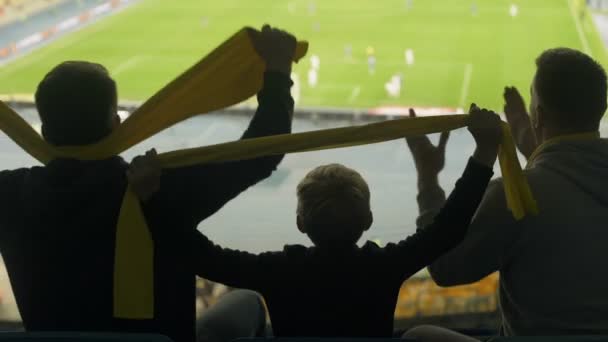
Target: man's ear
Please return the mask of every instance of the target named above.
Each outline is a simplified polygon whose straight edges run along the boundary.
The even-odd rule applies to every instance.
[[[369,215],[366,216],[366,221],[364,227],[364,231],[366,231],[370,229],[373,223],[373,214],[371,210],[369,211]]]
[[[305,227],[303,220],[303,218],[298,213],[297,218],[297,225],[298,229],[301,233],[305,234],[307,233]]]

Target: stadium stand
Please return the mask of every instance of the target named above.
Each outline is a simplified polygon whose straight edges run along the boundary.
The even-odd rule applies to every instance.
[[[2,0],[0,3],[0,27],[10,24],[19,20],[22,20],[30,16],[41,12],[49,8],[59,4],[68,0]]]

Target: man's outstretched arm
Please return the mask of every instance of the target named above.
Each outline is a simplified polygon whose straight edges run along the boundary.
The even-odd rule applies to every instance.
[[[388,244],[385,249],[393,266],[389,267],[394,270],[401,281],[428,265],[462,241],[473,216],[482,198],[486,188],[493,174],[490,166],[471,158],[462,176],[458,181],[455,188],[448,199],[430,223],[418,229],[415,234],[396,244]]]
[[[427,136],[406,137],[407,144],[411,152],[415,165],[418,179],[417,182],[418,191],[417,200],[419,208],[419,216],[416,221],[417,228],[429,226],[444,205],[446,200],[446,196],[444,191],[439,184],[439,174],[443,169],[445,165],[445,153],[450,134],[450,131],[441,133],[438,146],[434,146]],[[410,118],[417,118],[416,114],[414,110],[410,108],[409,113]]]
[[[251,186],[270,176],[282,159],[283,154],[246,160],[194,166],[175,169],[164,170],[161,181],[162,185],[159,195],[167,199],[172,205],[172,209],[187,219],[192,220],[192,224],[197,224],[217,211],[226,203]],[[290,133],[294,104],[290,91],[292,83],[290,78],[291,66],[296,44],[295,38],[288,33],[265,26],[261,33],[255,36],[255,47],[266,63],[263,88],[258,94],[258,108],[247,129],[241,138],[245,139],[280,134]]]
[[[397,263],[394,267],[403,278],[408,277],[422,268],[428,265],[462,241],[473,216],[480,203],[492,175],[492,167],[496,159],[500,137],[500,120],[497,114],[472,106],[469,121],[469,128],[477,143],[477,147],[464,172],[451,195],[431,222],[418,229],[415,234],[395,245],[389,245],[385,248],[391,259]],[[414,155],[417,171],[425,171],[440,170],[443,166],[443,151],[447,142],[447,135],[441,139],[439,147],[433,147],[425,136],[407,140],[408,144]],[[420,160],[420,156],[426,156],[425,162]],[[420,189],[426,189],[423,184],[419,183]],[[428,158],[434,154],[439,158]]]
[[[262,290],[265,284],[276,272],[276,262],[283,259],[282,253],[265,253],[258,255],[246,252],[224,248],[215,244],[199,231],[195,229],[189,229],[179,223],[184,219],[176,211],[166,209],[168,204],[166,199],[159,195],[163,185],[161,181],[161,168],[155,150],[150,150],[145,155],[134,158],[126,173],[129,184],[141,203],[153,239],[163,245],[165,249],[171,249],[177,254],[183,256],[182,262],[188,265],[198,276],[233,287]],[[174,225],[176,229],[165,229]]]
[[[460,285],[475,282],[496,271],[505,263],[509,255],[509,248],[515,239],[517,227],[511,213],[507,209],[504,192],[501,182],[491,182],[471,223],[461,243],[434,261],[429,267],[431,275],[437,284],[444,286]],[[433,223],[437,215],[446,202],[445,194],[438,181],[438,175],[442,169],[445,152],[445,147],[441,144],[437,147],[433,147],[427,137],[419,137],[407,141],[414,158],[418,175],[418,186],[419,192],[417,198],[419,209],[419,215],[416,226],[420,229]]]

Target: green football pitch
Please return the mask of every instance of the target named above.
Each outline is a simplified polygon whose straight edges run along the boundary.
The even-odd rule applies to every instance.
[[[0,94],[31,94],[42,77],[51,67],[64,60],[87,60],[99,62],[106,66],[117,81],[121,100],[144,100],[244,25],[259,27],[265,22],[292,31],[299,38],[310,42],[309,55],[293,69],[299,80],[299,106],[318,106],[371,108],[385,106],[404,106],[461,108],[472,102],[498,110],[502,109],[502,90],[505,85],[517,85],[526,96],[534,69],[534,59],[544,49],[560,46],[572,47],[588,53],[606,65],[606,52],[590,15],[573,0],[257,0],[177,0],[143,0],[123,11],[76,32],[65,36],[0,68]],[[400,96],[389,96],[385,85],[396,73],[403,76]],[[313,88],[307,82],[313,54],[319,57],[318,82]],[[376,61],[375,73],[368,71],[368,47],[373,48]],[[413,64],[407,65],[404,53],[411,48],[415,57]]]

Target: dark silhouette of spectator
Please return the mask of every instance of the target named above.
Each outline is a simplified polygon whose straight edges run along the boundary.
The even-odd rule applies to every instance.
[[[184,241],[190,244],[190,259],[198,259],[198,273],[207,279],[238,288],[247,288],[261,293],[267,303],[274,333],[278,336],[367,337],[379,336],[390,337],[393,332],[393,316],[400,287],[405,280],[457,244],[462,238],[492,175],[492,166],[495,162],[501,135],[498,115],[472,107],[469,129],[477,141],[478,147],[450,198],[434,222],[406,239],[382,248],[371,242],[358,248],[357,243],[363,233],[371,227],[373,219],[370,204],[370,191],[363,177],[354,170],[338,164],[320,166],[308,173],[298,186],[297,226],[300,231],[308,236],[315,246],[311,248],[298,245],[285,247],[283,251],[256,254],[226,249],[215,245],[200,232],[190,231],[184,233]],[[164,221],[169,225],[180,218],[167,211],[157,211],[151,224],[155,225]],[[163,185],[161,181],[159,192],[148,199],[150,203],[163,200]],[[145,168],[139,168],[138,174],[146,174]],[[159,185],[148,185],[153,190]],[[156,173],[152,169],[150,180]],[[146,196],[150,193],[138,190]]]
[[[507,335],[608,334],[606,319],[608,315],[608,278],[604,276],[606,244],[608,240],[608,191],[608,141],[599,137],[599,125],[607,105],[607,83],[605,70],[590,57],[578,51],[565,48],[557,48],[544,51],[536,61],[537,70],[530,89],[531,101],[528,115],[523,99],[515,88],[505,87],[505,113],[520,151],[529,159],[525,173],[540,210],[540,215],[516,221],[507,208],[500,178],[491,183],[462,243],[433,263],[429,268],[432,277],[441,287],[473,283],[496,271],[500,272],[499,299],[503,319],[501,333]],[[433,159],[442,159],[444,151],[414,148],[412,152],[419,170],[421,225],[429,221],[444,203],[443,191],[436,180],[441,167],[435,167]],[[430,336],[437,332],[437,328],[417,329],[416,337]],[[413,141],[413,147],[428,146],[428,139]]]
[[[4,258],[25,328],[29,331],[108,331],[161,333],[178,342],[193,342],[195,338],[195,276],[199,274],[199,260],[193,260],[176,237],[185,232],[194,232],[200,222],[215,213],[226,203],[273,172],[284,156],[273,156],[240,161],[165,170],[162,174],[163,192],[154,203],[142,202],[144,213],[157,212],[171,213],[175,221],[163,221],[153,225],[152,236],[155,245],[154,274],[155,307],[153,320],[128,320],[113,318],[113,276],[116,224],[126,186],[128,165],[119,155],[105,160],[85,161],[70,159],[55,159],[45,166],[0,172],[0,250]],[[97,142],[109,135],[120,121],[117,115],[117,91],[115,83],[102,65],[85,62],[64,62],[49,72],[39,85],[36,94],[36,103],[42,123],[42,133],[46,141],[55,146],[79,146]],[[255,43],[255,47],[266,63],[263,88],[258,95],[259,106],[242,139],[290,132],[293,103],[290,93],[291,81],[289,77],[296,41],[290,34],[265,26]],[[260,300],[254,296],[254,304],[238,307],[239,300],[231,300],[233,308],[243,313],[250,312],[253,320],[259,311]],[[250,303],[252,295],[248,293],[239,295]],[[240,336],[223,336],[228,340]]]

